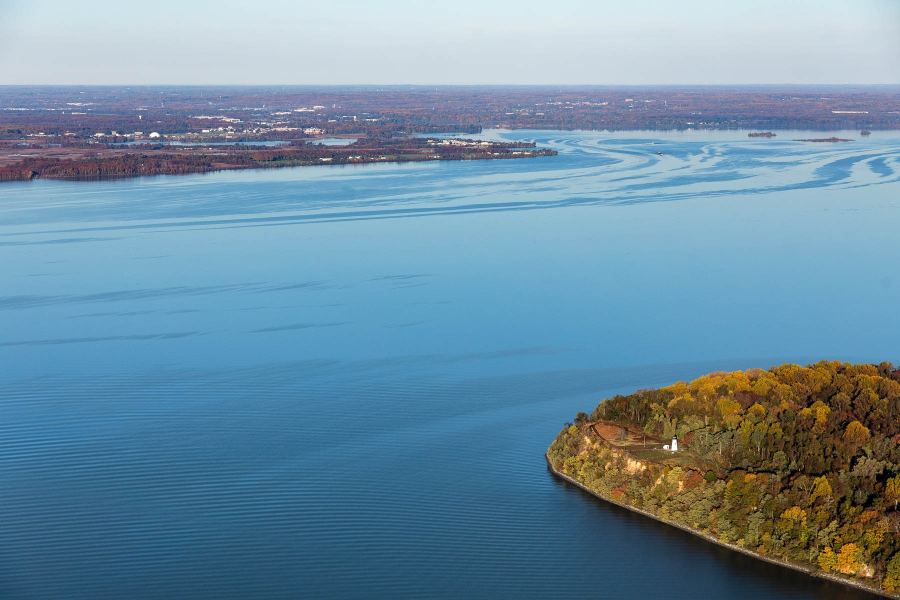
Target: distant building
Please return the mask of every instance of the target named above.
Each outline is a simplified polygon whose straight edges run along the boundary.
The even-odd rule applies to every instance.
[[[153,138],[154,139],[159,138],[162,136],[157,132],[152,132],[149,134],[149,138]]]
[[[678,442],[677,438],[674,434],[672,440],[670,447],[670,448],[672,452],[676,452],[678,449]]]

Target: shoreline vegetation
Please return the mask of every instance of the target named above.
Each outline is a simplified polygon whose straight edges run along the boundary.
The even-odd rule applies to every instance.
[[[664,519],[658,515],[625,503],[617,501],[588,487],[576,479],[556,469],[548,455],[544,455],[548,464],[548,468],[553,475],[581,489],[587,493],[601,500],[684,531],[712,543],[765,562],[803,573],[812,577],[824,579],[866,591],[886,598],[896,598],[897,595],[873,588],[863,583],[839,577],[805,565],[762,555],[752,550],[731,543],[725,542],[712,535],[675,521]]]
[[[279,146],[181,146],[144,144],[132,146],[109,146],[99,149],[88,147],[35,149],[31,152],[20,149],[6,155],[18,161],[0,167],[0,181],[26,181],[40,178],[84,181],[129,178],[142,176],[203,173],[235,169],[357,164],[388,162],[396,163],[459,160],[486,160],[532,158],[542,156],[555,156],[558,152],[527,142],[505,142],[409,137],[380,140],[358,140],[347,145],[330,146],[313,142],[294,142]]]
[[[792,365],[708,375],[693,381],[604,400],[590,415],[580,412],[573,423],[568,423],[545,454],[551,472],[602,499],[679,528],[723,546],[772,563],[890,597],[900,598],[900,370],[889,363],[859,365],[837,362],[822,362],[804,367]],[[677,435],[678,451],[669,451],[665,443]]]

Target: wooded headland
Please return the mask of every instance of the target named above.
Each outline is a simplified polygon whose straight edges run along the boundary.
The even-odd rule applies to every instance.
[[[694,381],[603,400],[590,415],[580,412],[573,423],[567,423],[547,452],[552,469],[601,497],[774,562],[787,562],[793,568],[900,597],[900,371],[889,363],[855,365],[838,362],[822,362],[804,367],[793,365],[706,375]],[[664,448],[674,436],[679,444],[676,452]]]

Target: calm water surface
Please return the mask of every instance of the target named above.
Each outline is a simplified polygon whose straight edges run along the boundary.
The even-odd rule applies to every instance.
[[[782,131],[774,140],[749,140],[744,133],[494,132],[485,136],[529,140],[560,150],[559,156],[524,160],[305,168],[91,183],[41,181],[0,186],[0,596],[7,598],[303,597],[366,598],[741,598],[852,599],[865,595],[740,556],[591,498],[547,474],[542,454],[566,420],[609,395],[689,378],[711,371],[830,359],[899,362],[900,316],[900,134],[878,134],[846,144],[803,144],[790,139],[822,135]]]

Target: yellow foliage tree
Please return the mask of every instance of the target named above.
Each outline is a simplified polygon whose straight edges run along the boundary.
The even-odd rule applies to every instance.
[[[766,410],[763,406],[758,403],[755,403],[748,408],[748,414],[754,422],[759,422],[765,420],[766,416]]]
[[[796,525],[805,525],[807,517],[807,512],[799,507],[794,505],[793,507],[789,508],[782,513],[781,518],[789,521]]]
[[[679,381],[672,385],[662,388],[663,392],[664,391],[670,392],[674,396],[680,396],[688,391],[688,386],[683,382]]]
[[[818,555],[818,562],[820,567],[826,572],[830,572],[836,569],[837,565],[837,556],[834,552],[831,547],[827,547]]]
[[[885,499],[889,502],[893,502],[896,511],[899,501],[900,503],[900,475],[887,480],[885,490]]]
[[[755,394],[759,396],[766,396],[772,387],[772,379],[761,377],[755,381],[751,387],[751,391]]]
[[[817,401],[810,406],[810,407],[802,409],[799,413],[800,417],[812,417],[815,421],[812,428],[812,431],[817,434],[825,433],[828,415],[831,413],[831,409],[821,401]]]
[[[854,574],[861,568],[861,549],[854,543],[849,543],[842,546],[840,551],[837,555],[837,570],[842,573],[850,575]]]
[[[751,391],[752,388],[749,377],[745,372],[737,371],[732,373],[726,378],[724,383],[732,393],[739,391]]]
[[[863,445],[870,439],[870,432],[868,428],[863,425],[858,421],[852,421],[846,428],[843,438],[844,442],[850,445],[858,447]]]
[[[739,426],[741,419],[741,405],[737,402],[728,398],[722,398],[717,403],[717,407],[722,416],[723,421],[728,429],[734,429]]]
[[[832,489],[825,475],[817,478],[814,481],[814,488],[809,500],[809,505],[812,505],[818,498],[822,498],[828,501],[832,494]]]

